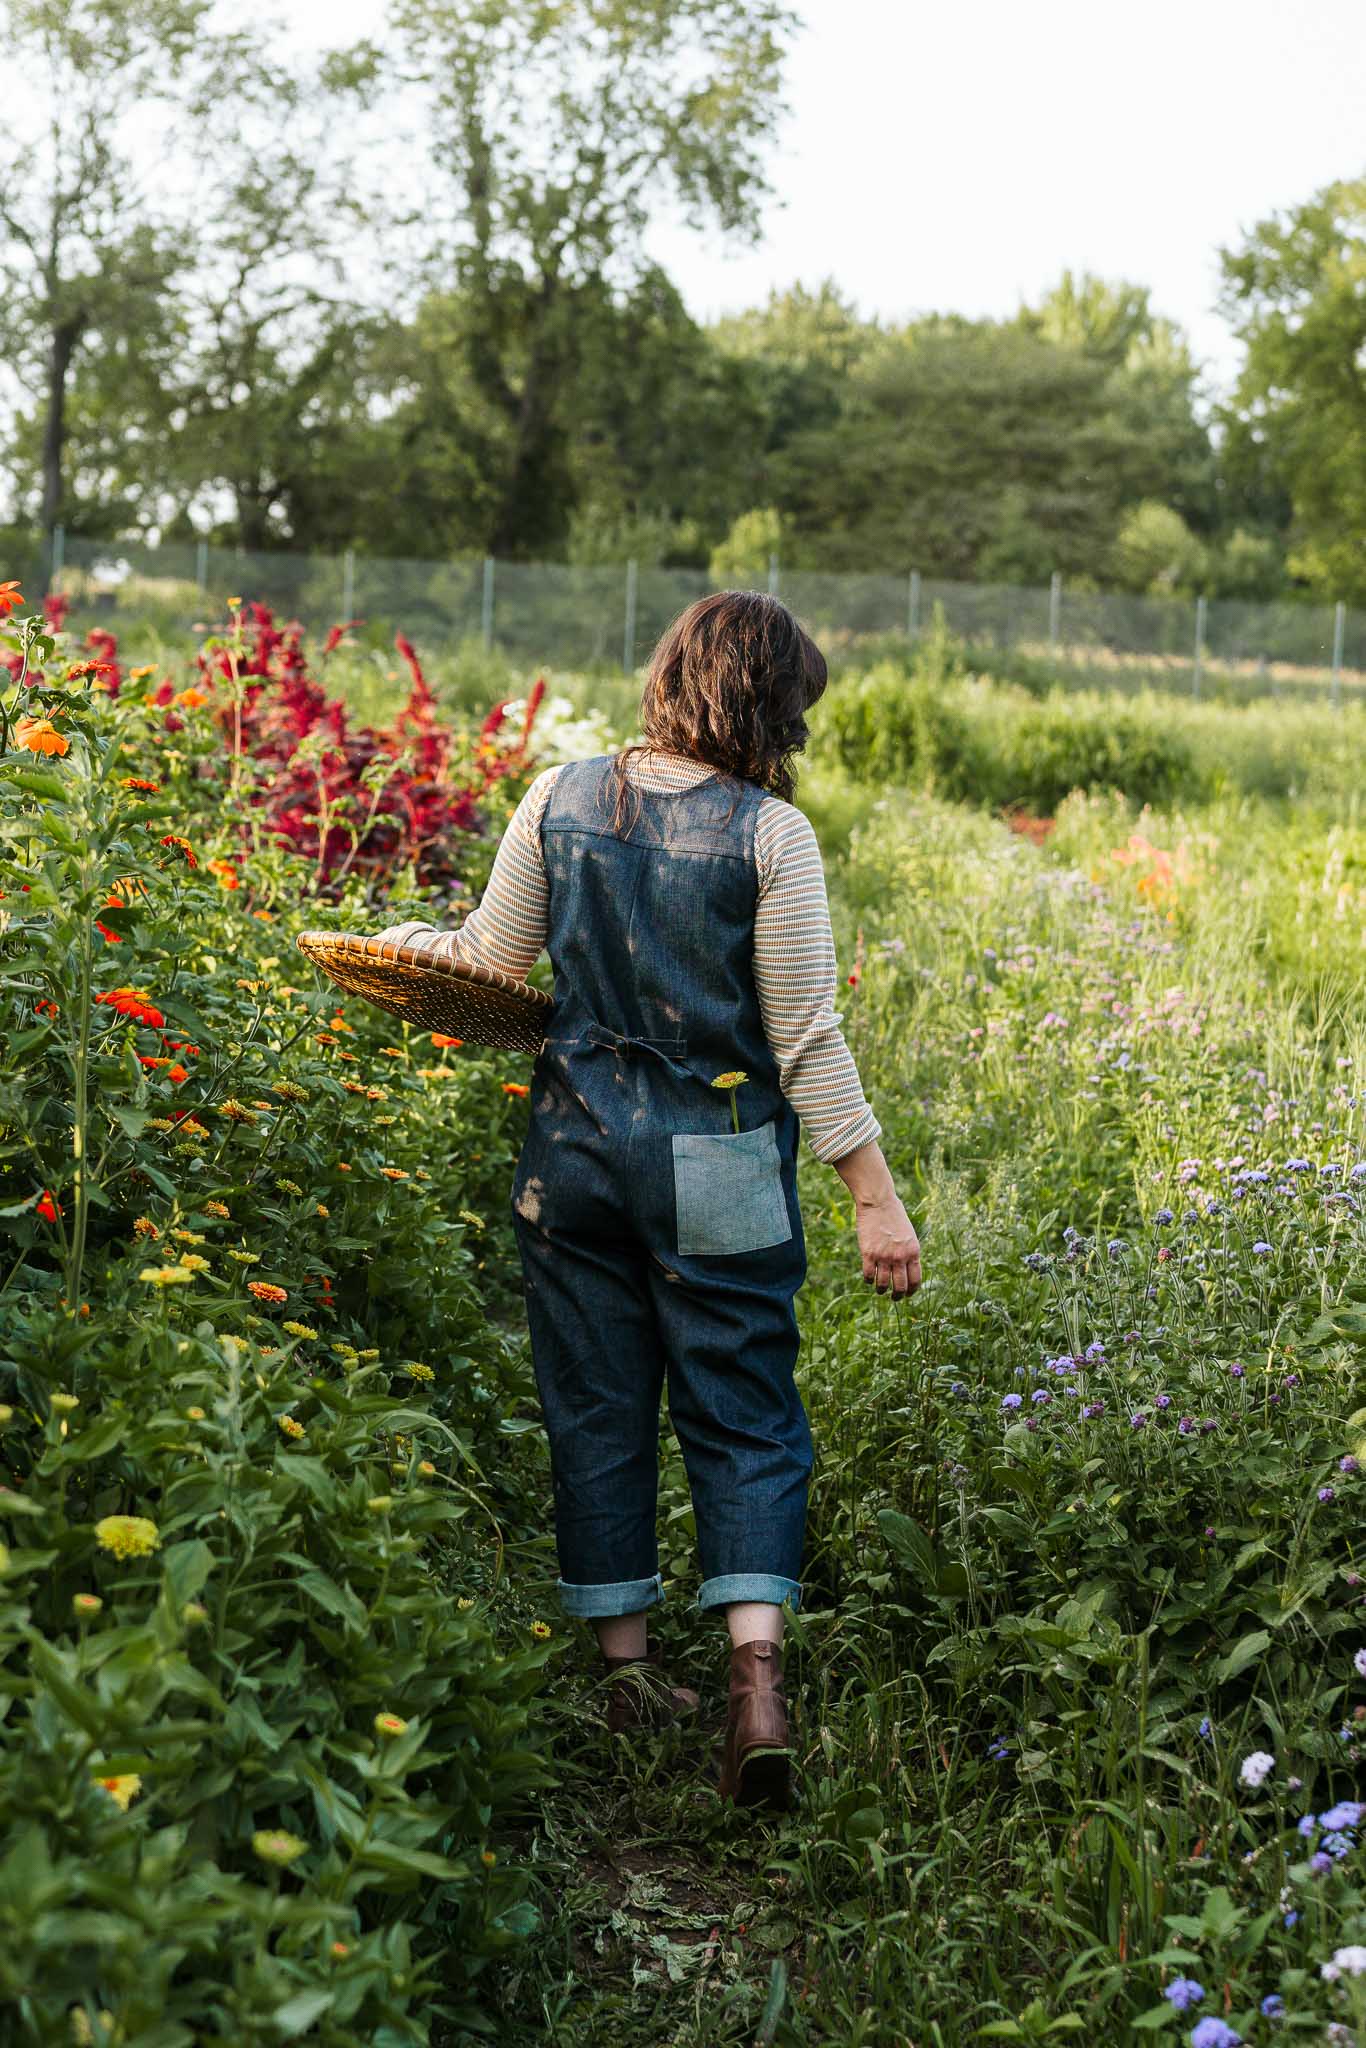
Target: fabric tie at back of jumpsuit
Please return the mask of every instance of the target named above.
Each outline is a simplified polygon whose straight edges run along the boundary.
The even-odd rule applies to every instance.
[[[799,1343],[793,1301],[807,1269],[796,1187],[797,1117],[784,1097],[763,1026],[753,975],[756,787],[722,775],[666,795],[632,785],[624,833],[616,831],[609,757],[572,764],[559,774],[541,822],[556,1011],[532,1076],[531,1119],[514,1182],[513,1204],[536,1373],[550,1438],[562,1600],[568,1611],[592,1617],[636,1611],[661,1596],[655,1521],[660,1397],[665,1382],[693,1496],[704,1607],[740,1600],[797,1601],[812,1439],[792,1375]],[[735,1069],[747,1077],[735,1092],[741,1130],[733,1131],[730,1095],[710,1083]]]

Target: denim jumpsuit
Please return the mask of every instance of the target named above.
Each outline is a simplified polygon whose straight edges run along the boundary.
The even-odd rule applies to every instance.
[[[757,880],[754,844],[761,790],[723,774],[667,795],[631,786],[625,836],[613,827],[610,756],[566,765],[555,780],[541,823],[556,1009],[532,1075],[530,1121],[511,1198],[536,1376],[550,1442],[561,1601],[567,1613],[598,1618],[642,1610],[663,1597],[655,1523],[661,1390],[664,1382],[692,1493],[705,1609],[740,1600],[798,1604],[812,1437],[793,1375],[799,1340],[793,1302],[807,1269],[795,1180],[798,1118],[784,1097],[763,1027],[752,967]],[[733,1069],[748,1076],[734,1094],[741,1131],[733,1132],[730,1095],[709,1083]]]

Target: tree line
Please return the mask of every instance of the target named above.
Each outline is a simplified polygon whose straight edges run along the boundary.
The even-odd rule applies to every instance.
[[[259,25],[220,29],[211,0],[0,0],[9,87],[0,154],[0,470],[15,525],[267,548],[660,563],[751,575],[776,553],[787,566],[1039,583],[1058,570],[1074,585],[1268,599],[1293,590],[1366,602],[1366,177],[1332,184],[1222,251],[1223,309],[1243,348],[1233,392],[1210,404],[1185,337],[1140,284],[1066,273],[1040,303],[995,321],[936,314],[899,322],[863,318],[832,282],[796,287],[741,315],[700,325],[647,249],[648,225],[665,210],[716,236],[755,240],[773,195],[766,169],[794,17],[771,0],[392,0],[384,36],[304,65],[281,62],[282,39]]]

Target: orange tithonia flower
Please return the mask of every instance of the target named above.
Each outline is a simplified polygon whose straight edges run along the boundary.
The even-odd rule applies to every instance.
[[[54,1020],[59,1013],[57,1004],[50,999],[41,999],[35,1005],[35,1015],[44,1016]]]
[[[124,985],[95,997],[96,1002],[112,1007],[119,1014],[139,1023],[159,1027],[165,1024],[164,1015],[152,1003],[146,991]]]
[[[20,717],[15,728],[15,740],[17,745],[38,755],[51,756],[63,756],[69,751],[70,743],[57,729],[50,719]]]
[[[134,792],[147,793],[157,793],[161,786],[159,782],[135,776],[122,777],[122,786]]]
[[[443,1033],[433,1033],[430,1035],[432,1045],[437,1048],[457,1048],[463,1046],[463,1040]]]
[[[206,864],[208,871],[214,875],[225,890],[236,890],[241,886],[239,875],[231,862],[221,858],[209,859]]]
[[[180,692],[175,696],[174,701],[177,705],[190,710],[200,708],[209,701],[207,694],[194,686],[190,686]]]
[[[530,1092],[529,1084],[509,1083],[503,1083],[503,1091],[505,1095],[516,1097],[528,1097]]]
[[[23,601],[19,583],[13,580],[0,582],[0,617],[6,616],[19,608]]]

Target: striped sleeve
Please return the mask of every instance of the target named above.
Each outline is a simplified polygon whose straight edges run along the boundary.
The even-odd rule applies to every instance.
[[[866,1099],[834,1005],[836,965],[823,865],[815,832],[801,811],[780,800],[767,797],[758,810],[755,840],[759,887],[755,926],[754,974],[766,1036],[778,1062],[782,1089],[798,1114],[816,1157],[831,1163],[882,1133]]]
[[[536,776],[525,791],[500,840],[487,885],[478,905],[457,928],[445,930],[419,920],[388,930],[383,936],[393,939],[431,937],[430,951],[435,955],[486,966],[523,981],[545,947],[548,921],[548,888],[540,841],[540,823],[559,768],[555,765]]]

